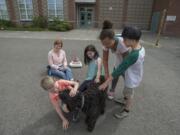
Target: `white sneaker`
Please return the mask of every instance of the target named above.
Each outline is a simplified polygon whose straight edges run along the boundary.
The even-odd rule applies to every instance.
[[[129,114],[129,112],[123,111],[120,113],[118,113],[114,114],[114,118],[115,117],[118,119],[122,119],[128,116]]]
[[[112,100],[113,98],[114,100],[114,92],[108,92],[108,99]]]

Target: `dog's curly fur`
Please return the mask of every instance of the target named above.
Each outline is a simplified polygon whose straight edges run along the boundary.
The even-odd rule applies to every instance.
[[[70,97],[69,95],[69,91],[64,91],[61,93],[59,95],[62,100],[65,104],[67,104],[68,109],[72,112],[76,110],[76,109],[80,109],[85,113],[86,117],[85,122],[87,125],[87,130],[91,132],[94,128],[97,120],[100,115],[103,114],[104,114],[105,110],[106,93],[106,91],[101,91],[98,89],[99,85],[103,83],[105,78],[101,77],[101,83],[95,84],[97,83],[93,83],[88,87],[89,88],[82,93],[78,93],[75,97]],[[84,95],[84,104],[82,108],[82,98]]]

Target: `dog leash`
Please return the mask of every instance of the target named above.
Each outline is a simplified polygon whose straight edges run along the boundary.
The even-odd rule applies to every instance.
[[[81,105],[81,110],[84,106],[85,99],[83,94],[81,94],[82,98]]]

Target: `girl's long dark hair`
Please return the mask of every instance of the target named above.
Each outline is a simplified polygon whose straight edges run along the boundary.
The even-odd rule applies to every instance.
[[[90,59],[87,55],[88,50],[89,51],[93,51],[95,53],[94,58],[95,59],[97,59],[99,56],[99,54],[94,45],[89,45],[85,48],[84,53],[84,62],[86,65],[89,64],[92,59]]]

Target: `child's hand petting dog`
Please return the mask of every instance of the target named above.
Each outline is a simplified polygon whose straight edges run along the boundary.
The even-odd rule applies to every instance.
[[[108,83],[106,82],[103,83],[103,84],[99,86],[100,91],[101,90],[105,90],[108,86]]]
[[[99,83],[100,81],[99,77],[98,79],[97,77],[95,80],[95,83]]]
[[[77,91],[73,89],[72,89],[69,94],[72,98],[73,97],[75,96]]]
[[[108,76],[110,77],[101,85],[99,87],[100,90],[105,90],[111,82],[112,82],[113,78],[112,76]]]

